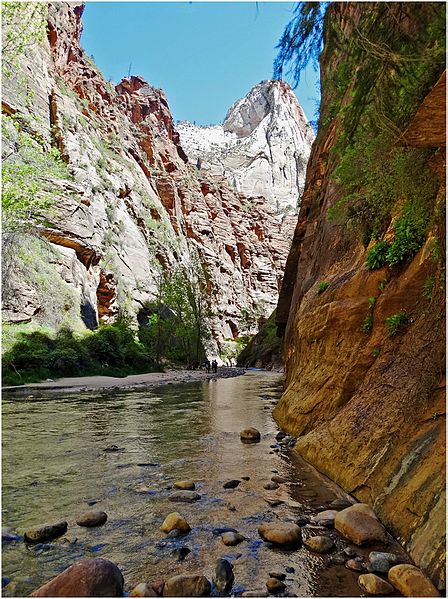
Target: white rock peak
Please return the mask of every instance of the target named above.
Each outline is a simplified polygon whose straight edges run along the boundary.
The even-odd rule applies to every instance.
[[[176,127],[180,135],[181,144],[191,162],[214,175],[224,176],[237,190],[249,197],[264,196],[278,213],[293,212],[297,210],[304,184],[307,164],[314,136],[312,129],[290,86],[283,81],[267,80],[255,85],[245,97],[235,102],[230,108],[222,125],[197,126],[187,121],[180,122]]]

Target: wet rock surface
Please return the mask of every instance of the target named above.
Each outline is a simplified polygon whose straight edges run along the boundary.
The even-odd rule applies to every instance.
[[[252,427],[250,427],[240,432],[240,438],[243,443],[257,443],[261,440],[261,436],[260,432],[256,429]]]
[[[24,538],[25,542],[30,543],[34,543],[46,541],[51,540],[63,535],[67,530],[68,523],[64,521],[53,524],[46,524],[41,526],[37,528],[31,529],[24,533]]]
[[[262,539],[281,547],[297,547],[301,542],[301,529],[296,524],[290,523],[275,523],[265,524],[258,528],[258,532]]]
[[[310,550],[319,553],[327,553],[331,551],[335,546],[334,541],[330,537],[326,536],[313,536],[315,537],[310,537],[304,540],[304,545]]]
[[[394,591],[394,587],[386,581],[374,574],[363,574],[358,578],[358,583],[362,590],[366,592],[371,595],[390,596]]]
[[[169,500],[173,502],[190,503],[200,500],[201,496],[197,493],[193,491],[179,491],[170,495]]]
[[[77,517],[76,523],[80,526],[89,527],[94,527],[103,525],[107,520],[107,515],[105,512],[97,510],[92,510],[86,512]]]
[[[441,595],[438,590],[421,570],[415,566],[408,564],[401,564],[393,567],[389,570],[388,577],[389,582],[401,593],[406,597],[437,597]]]
[[[177,512],[173,512],[168,514],[161,526],[161,530],[164,532],[169,533],[174,530],[178,530],[183,533],[187,533],[191,530],[190,526],[186,520]]]
[[[234,580],[234,575],[232,565],[225,559],[218,559],[213,576],[213,582],[215,587],[222,593],[228,593],[232,587]]]
[[[334,521],[335,528],[348,539],[358,545],[364,545],[376,542],[387,543],[387,539],[386,532],[383,525],[379,521],[370,507],[364,504],[360,504],[347,508],[336,514]]]
[[[164,586],[163,593],[163,597],[205,597],[210,595],[211,587],[210,582],[203,575],[178,575],[167,580]]]

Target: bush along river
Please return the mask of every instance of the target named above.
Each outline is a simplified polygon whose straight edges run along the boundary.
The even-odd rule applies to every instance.
[[[252,370],[243,376],[144,390],[3,398],[3,560],[3,596],[28,595],[83,558],[103,558],[118,566],[124,578],[123,590],[120,572],[108,561],[84,562],[64,579],[58,578],[41,596],[88,593],[79,583],[83,571],[92,596],[130,594],[136,596],[267,596],[360,596],[366,593],[400,595],[388,582],[388,569],[410,560],[366,506],[349,507],[354,500],[292,452],[294,439],[279,431],[270,413],[281,394],[280,375]],[[60,523],[59,528],[35,532],[44,525]],[[240,432],[254,427],[244,435],[255,442],[242,442]]]

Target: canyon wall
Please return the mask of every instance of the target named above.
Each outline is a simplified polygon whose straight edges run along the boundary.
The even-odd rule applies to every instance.
[[[312,149],[301,206],[277,310],[277,326],[284,335],[286,389],[273,414],[285,430],[298,436],[296,451],[359,500],[371,504],[380,519],[440,588],[445,586],[445,353],[444,270],[445,227],[444,216],[445,180],[445,73],[428,70],[426,91],[411,121],[403,124],[392,149],[423,150],[437,187],[429,201],[428,224],[419,250],[398,264],[369,268],[365,262],[376,241],[364,241],[351,230],[329,219],[329,210],[347,194],[335,174],[338,163],[337,145],[343,135],[340,113],[331,115],[330,108],[336,96],[346,109],[355,96],[358,68],[335,42],[329,23],[335,24],[339,31],[354,33],[370,15],[359,4],[332,3],[326,15],[326,43],[321,58],[322,92],[321,118],[317,138]],[[438,11],[435,3],[429,6],[410,4],[398,22],[410,32],[418,30],[420,22],[432,22],[426,11]],[[401,196],[382,232],[385,245],[398,236],[398,216],[408,198]],[[348,63],[346,85],[332,85],[344,60]],[[407,171],[407,181],[417,185],[419,165]],[[405,326],[392,328],[402,315]],[[392,10],[401,10],[404,5],[394,4]],[[381,19],[376,19],[374,27],[381,28]],[[353,169],[359,155],[353,153]],[[386,174],[382,182],[387,186]]]
[[[21,59],[19,71],[3,81],[3,113],[18,118],[45,149],[57,146],[70,174],[47,181],[56,195],[53,207],[34,231],[50,243],[37,243],[35,235],[19,235],[13,247],[3,314],[7,323],[37,322],[55,327],[76,324],[93,328],[100,322],[111,322],[123,311],[134,317],[155,297],[160,274],[198,261],[209,276],[209,292],[212,299],[211,329],[213,334],[212,354],[221,353],[227,340],[231,343],[241,335],[256,332],[258,319],[270,315],[276,303],[294,223],[291,217],[278,215],[265,198],[258,196],[247,197],[233,188],[224,178],[215,176],[190,164],[181,144],[164,93],[137,76],[128,77],[115,86],[106,80],[81,48],[83,2],[49,4],[48,39],[29,48]],[[3,144],[13,152],[17,143],[13,127]]]

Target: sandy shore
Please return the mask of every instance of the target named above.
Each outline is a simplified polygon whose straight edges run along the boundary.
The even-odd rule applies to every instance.
[[[226,378],[243,375],[246,370],[239,368],[229,368],[223,367],[218,369],[218,373],[209,373],[199,370],[174,370],[161,373],[149,373],[132,375],[122,378],[103,376],[92,376],[63,378],[55,380],[48,380],[38,383],[32,383],[16,386],[8,386],[1,388],[4,394],[27,395],[34,393],[74,393],[109,390],[143,388],[171,384],[177,384],[195,382],[219,378]]]

